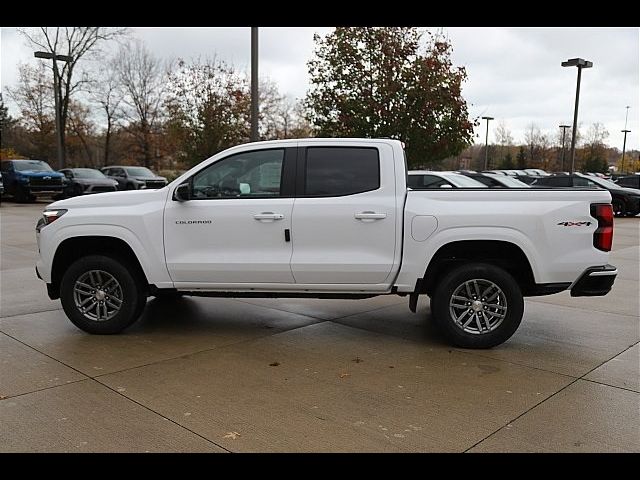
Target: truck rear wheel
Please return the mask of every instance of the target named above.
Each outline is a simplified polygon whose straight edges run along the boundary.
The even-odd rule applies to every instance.
[[[505,342],[514,334],[521,322],[524,311],[524,303],[522,294],[516,280],[506,271],[493,265],[481,263],[474,263],[457,267],[449,272],[438,285],[433,294],[431,301],[431,309],[433,317],[440,330],[447,340],[456,346],[475,349],[490,348]]]
[[[60,288],[61,303],[66,314],[73,324],[84,331],[94,334],[113,334],[118,333],[130,326],[138,319],[146,303],[146,292],[143,284],[135,273],[126,268],[118,259],[101,255],[90,255],[76,260],[63,275]]]

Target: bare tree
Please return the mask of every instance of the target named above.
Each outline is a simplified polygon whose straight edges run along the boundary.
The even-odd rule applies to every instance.
[[[504,159],[504,150],[509,147],[513,145],[513,138],[511,132],[508,128],[503,118],[498,123],[495,132],[496,143],[500,146],[499,157],[500,159]]]
[[[43,50],[54,55],[52,62],[52,69],[54,77],[54,96],[60,117],[61,163],[60,168],[64,167],[65,159],[65,138],[70,99],[73,93],[77,90],[86,82],[86,78],[75,80],[74,75],[77,65],[80,60],[92,52],[97,52],[100,43],[120,36],[128,32],[127,28],[87,27],[40,27],[33,29],[18,29],[32,47]],[[55,55],[65,55],[71,57],[71,61],[62,63],[60,67]]]
[[[124,118],[128,123],[125,128],[134,138],[145,167],[152,166],[154,138],[162,119],[163,111],[163,103],[167,82],[167,76],[161,61],[152,55],[150,51],[139,41],[128,43],[121,47],[116,60],[118,78],[124,93],[121,110]]]
[[[529,159],[531,166],[537,165],[536,157],[539,153],[541,141],[542,134],[539,127],[534,123],[530,123],[525,132],[525,141],[527,146],[529,150]]]
[[[54,113],[51,84],[47,77],[46,67],[42,64],[35,66],[21,64],[18,68],[18,81],[15,87],[6,89],[10,98],[16,103],[20,110],[21,116],[18,123],[25,129],[25,153],[47,160],[53,152],[51,148],[55,128],[54,121]]]
[[[117,69],[117,58],[110,58],[97,74],[97,78],[90,83],[88,89],[91,98],[94,103],[98,104],[103,114],[106,121],[106,126],[104,132],[104,139],[102,165],[108,165],[109,161],[112,132],[121,117],[122,113],[120,108],[124,97],[124,91],[120,84],[119,73]]]
[[[511,132],[508,128],[505,121],[502,118],[498,123],[495,132],[496,141],[499,145],[504,146],[513,146],[514,142]]]

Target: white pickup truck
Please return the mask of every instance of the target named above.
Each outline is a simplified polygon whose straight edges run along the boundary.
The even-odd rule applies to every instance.
[[[162,189],[107,193],[58,201],[47,206],[36,228],[39,252],[36,275],[46,282],[50,299],[60,298],[66,315],[78,327],[90,333],[110,334],[122,331],[139,317],[149,296],[172,298],[181,296],[364,298],[380,295],[407,295],[413,312],[421,293],[431,297],[431,315],[450,343],[467,348],[488,348],[506,341],[520,325],[524,310],[523,296],[547,295],[569,289],[574,296],[608,294],[618,271],[607,262],[614,232],[610,192],[590,189],[409,189],[403,143],[388,139],[315,139],[259,142],[232,147],[202,162]]]

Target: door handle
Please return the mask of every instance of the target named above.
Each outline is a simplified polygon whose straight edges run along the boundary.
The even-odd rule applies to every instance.
[[[282,220],[285,216],[282,214],[270,212],[261,212],[261,213],[253,215],[253,219],[260,221],[264,221],[268,222],[276,220]]]
[[[383,219],[387,217],[387,213],[378,213],[371,211],[365,211],[363,212],[357,213],[354,215],[355,219],[362,220],[378,220]]]

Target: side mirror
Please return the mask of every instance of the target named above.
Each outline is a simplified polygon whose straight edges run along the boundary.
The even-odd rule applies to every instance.
[[[190,187],[189,183],[183,183],[176,188],[173,196],[174,200],[181,201],[181,202],[190,200]]]

